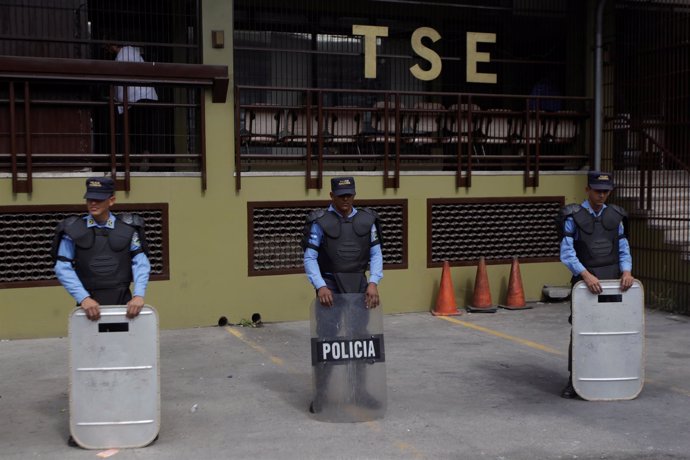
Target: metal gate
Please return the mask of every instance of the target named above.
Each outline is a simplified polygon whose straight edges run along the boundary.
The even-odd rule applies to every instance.
[[[615,33],[605,47],[604,98],[609,103],[604,108],[606,122],[602,152],[602,169],[615,170],[616,190],[610,199],[629,211],[628,231],[633,257],[633,275],[644,282],[648,306],[686,314],[690,313],[690,166],[690,89],[687,83],[690,78],[690,55],[687,51],[687,44],[690,39],[690,13],[680,1],[655,2],[617,1],[612,11],[615,16]]]

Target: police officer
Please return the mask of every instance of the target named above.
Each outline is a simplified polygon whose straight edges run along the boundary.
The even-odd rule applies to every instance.
[[[88,214],[82,217],[72,216],[65,219],[58,224],[53,245],[53,255],[56,259],[55,272],[58,279],[68,292],[85,311],[88,318],[95,321],[100,318],[100,305],[127,305],[127,317],[132,318],[138,315],[144,305],[144,298],[150,272],[150,263],[146,254],[146,249],[143,219],[137,215],[123,213],[117,216],[109,211],[115,203],[115,187],[112,179],[104,176],[86,179],[86,203]],[[134,281],[134,297],[128,287]]]
[[[563,234],[560,247],[560,259],[572,273],[571,285],[581,280],[585,282],[589,290],[594,294],[602,293],[601,279],[620,279],[620,289],[625,292],[632,286],[634,279],[631,273],[632,267],[632,260],[628,241],[625,234],[624,221],[628,214],[619,206],[605,204],[614,186],[612,175],[606,172],[589,171],[586,189],[587,198],[581,205],[571,204],[564,207],[558,215]],[[560,396],[569,399],[578,397],[572,385],[572,334],[571,336],[568,369],[571,373],[568,383]],[[572,314],[568,321],[573,323]]]
[[[317,333],[321,338],[334,332],[324,330],[325,320],[319,320],[319,315],[327,312],[334,302],[333,294],[360,293],[365,294],[365,308],[376,308],[379,304],[378,284],[383,277],[383,262],[378,215],[372,210],[365,208],[357,209],[352,205],[356,194],[354,177],[336,177],[331,180],[331,203],[327,209],[314,210],[307,218],[303,243],[305,271],[310,282],[314,287],[321,306],[316,313]],[[319,397],[326,384],[330,370],[324,370],[317,378],[317,397],[310,407],[310,412],[318,412],[320,404]],[[369,276],[368,281],[364,272],[369,268]]]

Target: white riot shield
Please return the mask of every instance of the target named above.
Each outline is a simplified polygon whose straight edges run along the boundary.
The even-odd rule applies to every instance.
[[[364,294],[335,294],[333,307],[324,308],[316,298],[311,307],[311,332],[314,397],[312,404],[314,416],[319,420],[331,422],[358,422],[375,420],[383,417],[387,401],[382,308],[366,309]]]
[[[158,318],[154,309],[147,304],[136,318],[126,318],[126,306],[101,306],[101,318],[97,321],[90,321],[80,307],[71,314],[69,324],[70,362],[70,429],[73,440],[82,448],[92,449],[143,447],[154,441],[158,434],[160,426],[160,396]]]
[[[601,280],[602,294],[597,295],[590,292],[583,280],[576,283],[572,292],[572,377],[573,385],[578,395],[587,400],[598,401],[627,400],[636,398],[641,391],[644,383],[644,356],[645,352],[644,323],[644,294],[642,284],[637,279],[626,293],[620,290],[620,280]]]

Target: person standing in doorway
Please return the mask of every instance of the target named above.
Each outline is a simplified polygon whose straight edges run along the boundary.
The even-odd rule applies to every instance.
[[[115,100],[118,104],[119,124],[121,128],[120,132],[124,133],[124,115],[125,111],[124,104],[126,99],[128,109],[127,113],[130,144],[130,153],[144,156],[140,160],[140,171],[148,171],[149,156],[151,153],[158,154],[163,153],[160,147],[163,143],[156,141],[162,137],[162,130],[155,128],[162,126],[162,120],[156,108],[150,105],[158,101],[158,95],[155,88],[147,86],[127,86],[125,91],[125,87],[118,85],[115,89]],[[144,62],[141,48],[129,45],[109,44],[107,48],[115,57],[115,62]]]

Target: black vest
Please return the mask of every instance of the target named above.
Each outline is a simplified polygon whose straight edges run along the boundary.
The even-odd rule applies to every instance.
[[[614,205],[610,205],[603,210],[600,216],[595,217],[587,209],[582,208],[571,216],[579,232],[579,237],[574,242],[574,249],[579,260],[585,267],[589,271],[600,279],[615,279],[620,278],[621,274],[619,266],[620,259],[619,254],[619,226],[625,216],[625,211]]]
[[[116,219],[114,229],[93,227],[87,228],[85,220],[79,219],[66,227],[64,231],[74,242],[75,248],[74,266],[76,273],[87,291],[128,287],[132,280],[132,257],[130,245],[136,228]]]
[[[350,219],[344,218],[333,212],[326,212],[319,218],[315,220],[323,230],[324,234],[319,251],[318,262],[322,273],[365,273],[369,263],[369,250],[372,244],[371,239],[371,228],[377,218],[365,210],[360,210]]]

